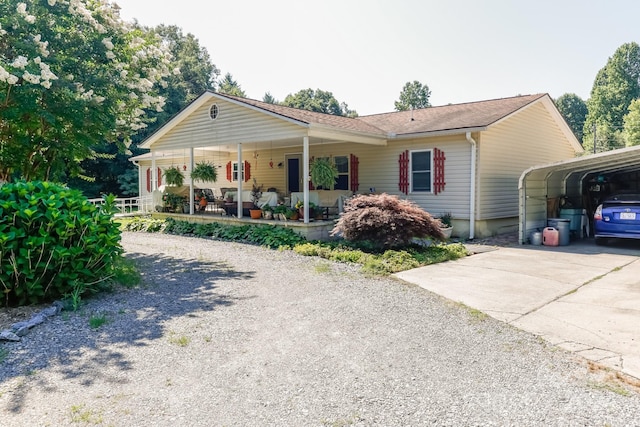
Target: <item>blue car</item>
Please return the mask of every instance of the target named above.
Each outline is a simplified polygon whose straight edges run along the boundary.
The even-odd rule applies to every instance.
[[[596,244],[604,244],[609,238],[624,239],[640,239],[640,194],[633,193],[621,193],[606,198],[601,205],[598,206],[594,214],[594,234]]]

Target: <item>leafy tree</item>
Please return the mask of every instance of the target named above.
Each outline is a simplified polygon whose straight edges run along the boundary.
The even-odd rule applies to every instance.
[[[429,98],[431,94],[428,86],[423,84],[416,80],[415,81],[406,83],[401,91],[399,100],[394,102],[396,111],[406,111],[412,109],[418,109],[430,107]]]
[[[640,145],[640,98],[632,101],[629,107],[629,112],[624,118],[624,128],[623,133],[625,141],[625,146],[633,146]]]
[[[264,96],[263,97],[263,102],[271,104],[278,104],[278,101],[272,96],[270,92],[266,92]]]
[[[294,94],[289,94],[281,104],[287,106],[317,112],[342,116],[357,117],[357,112],[353,110],[349,110],[346,103],[340,103],[331,92],[325,91],[319,89],[314,90],[310,88],[301,90]]]
[[[160,38],[162,45],[168,48],[172,56],[169,69],[179,69],[180,73],[174,73],[166,78],[167,84],[158,88],[158,92],[166,101],[163,111],[149,111],[146,116],[149,122],[148,126],[132,137],[131,151],[135,154],[141,154],[137,147],[139,143],[165,123],[185,106],[205,91],[215,87],[215,79],[220,72],[211,61],[208,51],[199,45],[198,40],[191,34],[184,35],[180,27],[160,25],[154,28],[140,28],[145,32]],[[119,152],[114,148],[104,144],[94,151],[102,154],[98,156],[93,156],[81,163],[85,173],[90,179],[69,179],[69,185],[73,188],[80,189],[88,196],[97,197],[101,194],[120,194],[133,196],[138,193],[137,181],[133,193],[130,180],[137,175],[137,168],[128,160],[130,156]]]
[[[574,93],[565,93],[558,98],[555,102],[558,109],[578,140],[582,142],[583,133],[583,129],[587,113],[588,112],[586,102]]]
[[[170,73],[170,53],[155,37],[122,21],[114,4],[106,0],[58,0],[36,1],[3,0],[0,4],[0,180],[9,180],[15,174],[29,180],[37,179],[54,180],[69,176],[82,176],[81,160],[95,155],[95,148],[104,143],[114,145],[123,152],[129,147],[132,135],[146,126],[146,111],[161,110],[165,99],[158,95],[158,89],[167,84],[165,79]]]
[[[596,151],[608,150],[624,146],[624,141],[621,134],[624,123],[624,118],[632,101],[640,97],[640,47],[636,42],[624,44],[618,48],[612,57],[608,59],[607,64],[597,73],[591,93],[590,98],[587,102],[588,112],[585,122],[583,134],[583,145],[587,153],[593,151],[593,131],[596,130]]]
[[[246,97],[246,93],[242,90],[240,85],[235,81],[230,73],[226,73],[223,79],[219,83],[219,87],[218,91],[221,93],[241,97]]]

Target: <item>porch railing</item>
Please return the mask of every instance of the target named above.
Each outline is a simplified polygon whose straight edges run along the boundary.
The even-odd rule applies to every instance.
[[[149,212],[153,211],[153,205],[151,196],[142,196],[144,197],[121,198],[115,198],[115,206],[119,213],[126,214],[124,213],[143,212]],[[104,198],[94,198],[88,200],[95,205],[99,206],[104,204]]]

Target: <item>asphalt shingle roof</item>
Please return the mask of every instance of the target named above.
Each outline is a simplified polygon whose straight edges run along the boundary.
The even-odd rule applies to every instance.
[[[351,118],[309,111],[223,94],[216,94],[260,109],[307,124],[319,124],[344,130],[348,130],[383,136],[391,134],[399,135],[454,130],[461,130],[475,128],[486,127],[547,95],[543,94],[528,95],[466,103],[432,107],[410,111],[385,113]]]

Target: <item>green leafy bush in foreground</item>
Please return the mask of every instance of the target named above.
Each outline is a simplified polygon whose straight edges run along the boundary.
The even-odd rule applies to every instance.
[[[113,272],[114,263],[122,253],[118,225],[112,220],[115,196],[107,196],[102,207],[95,207],[80,192],[53,183],[36,181],[11,183],[0,186],[0,289],[4,292],[4,305],[16,305],[33,304],[58,299],[70,294],[96,290],[96,285],[108,279]]]

